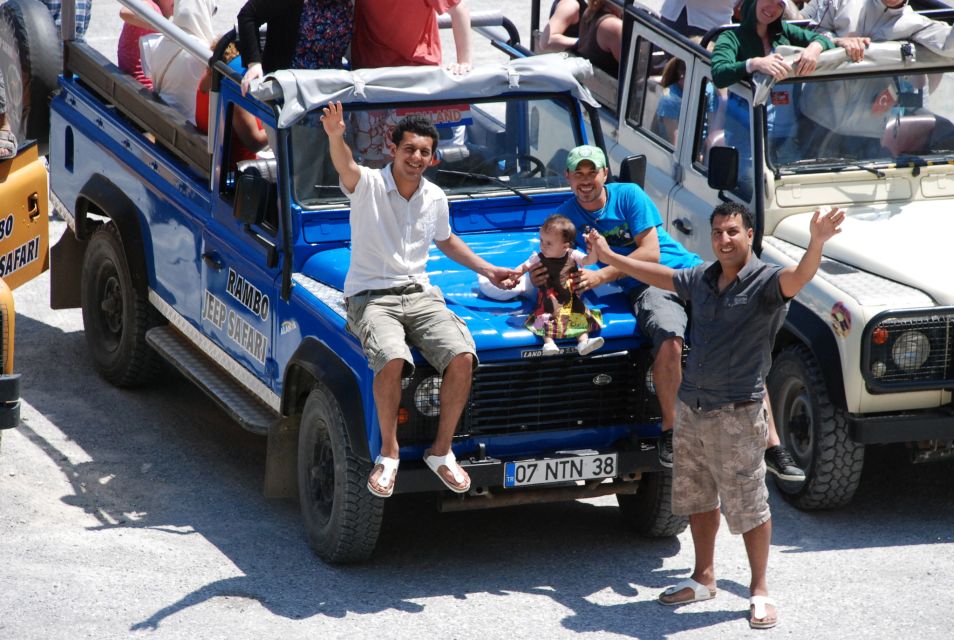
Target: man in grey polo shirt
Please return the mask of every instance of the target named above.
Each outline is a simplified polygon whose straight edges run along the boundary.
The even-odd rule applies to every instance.
[[[450,444],[469,393],[473,368],[477,365],[475,344],[464,322],[447,308],[439,288],[431,286],[425,269],[432,239],[445,255],[503,287],[506,280],[520,276],[517,272],[487,263],[451,232],[447,197],[440,188],[423,178],[424,170],[437,163],[434,153],[438,143],[438,132],[428,118],[410,115],[397,124],[388,146],[394,161],[379,170],[358,166],[344,138],[345,124],[340,101],[323,109],[322,125],[329,138],[331,159],[339,175],[341,188],[351,201],[351,259],[344,287],[347,306],[347,328],[360,340],[374,374],[373,391],[381,435],[380,455],[376,457],[367,485],[370,493],[383,498],[392,495],[399,463],[397,427],[402,375],[414,371],[409,342],[442,374],[438,431],[432,446],[425,452],[424,461],[447,487],[458,494],[468,491],[471,479],[456,461]]]
[[[768,504],[763,455],[768,426],[763,375],[769,368],[773,343],[787,304],[813,277],[820,263],[824,243],[839,232],[845,213],[833,207],[826,214],[816,211],[811,221],[809,246],[798,265],[784,268],[764,263],[752,253],[753,226],[750,212],[741,204],[727,203],[717,206],[710,217],[712,249],[718,261],[680,270],[616,254],[597,231],[587,235],[588,250],[597,252],[597,259],[656,287],[672,291],[691,305],[690,342],[692,348],[680,388],[674,436],[673,514],[688,515],[696,554],[693,576],[667,589],[659,598],[660,604],[679,605],[715,597],[714,546],[722,512],[732,533],[743,535],[751,567],[750,627],[767,629],[777,624],[777,608],[768,595],[766,572],[771,536],[771,516]]]

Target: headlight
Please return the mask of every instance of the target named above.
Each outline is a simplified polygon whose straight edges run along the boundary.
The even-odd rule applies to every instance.
[[[896,339],[891,349],[892,358],[896,366],[903,371],[910,372],[922,367],[930,356],[930,340],[925,334],[919,331],[906,331]]]
[[[440,401],[439,396],[442,379],[440,376],[435,375],[426,378],[419,384],[414,393],[414,405],[418,412],[427,417],[435,417],[439,415],[440,411]]]

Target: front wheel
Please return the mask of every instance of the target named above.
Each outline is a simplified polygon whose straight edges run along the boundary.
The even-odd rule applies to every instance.
[[[671,537],[683,532],[688,524],[688,518],[672,514],[672,474],[671,470],[643,474],[636,494],[617,494],[617,500],[622,516],[640,535],[652,538]]]
[[[367,488],[367,479],[371,469],[369,464],[358,459],[349,445],[343,416],[339,405],[325,389],[316,388],[308,395],[301,418],[298,453],[298,482],[301,511],[310,545],[321,558],[330,563],[342,563],[362,561],[368,558],[374,550],[381,526],[384,501],[373,496]]]
[[[832,404],[819,365],[810,351],[801,344],[785,348],[775,359],[768,380],[768,391],[780,439],[806,473],[806,481],[796,484],[776,480],[777,486],[788,501],[799,508],[809,510],[843,507],[851,501],[860,481],[864,458],[864,446],[850,439],[845,411]]]
[[[158,314],[148,301],[146,292],[137,290],[132,280],[128,263],[118,231],[112,223],[107,223],[95,231],[90,240],[84,256],[81,278],[81,303],[86,341],[96,369],[108,382],[120,387],[133,387],[146,383],[157,373],[160,363],[158,355],[146,342],[144,333],[158,322]]]

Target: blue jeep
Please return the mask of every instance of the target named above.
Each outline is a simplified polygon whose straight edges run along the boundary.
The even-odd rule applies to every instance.
[[[536,249],[539,224],[570,194],[564,178],[565,155],[575,144],[603,142],[593,99],[579,81],[589,70],[588,63],[550,56],[479,68],[461,79],[430,67],[347,71],[281,71],[271,76],[251,95],[242,97],[237,73],[221,61],[224,41],[212,56],[213,88],[209,138],[82,42],[66,42],[61,90],[52,102],[50,149],[51,188],[70,225],[52,253],[52,305],[57,308],[81,306],[90,356],[100,374],[122,387],[145,384],[166,360],[206,391],[246,429],[268,437],[265,490],[268,496],[299,498],[309,541],[321,557],[334,563],[364,559],[374,551],[384,505],[364,485],[381,443],[372,394],[372,376],[359,343],[346,330],[342,291],[350,253],[349,210],[323,145],[316,109],[333,99],[343,101],[350,120],[348,142],[362,164],[383,164],[383,137],[396,119],[409,112],[427,114],[441,130],[440,162],[427,176],[448,193],[453,230],[493,264],[516,266]],[[423,361],[404,383],[399,432],[402,464],[395,491],[439,493],[443,509],[452,511],[616,494],[623,516],[646,536],[671,536],[683,530],[686,521],[670,513],[671,478],[657,463],[658,411],[650,372],[651,354],[639,334],[624,294],[612,285],[587,295],[587,303],[603,312],[605,347],[586,358],[569,346],[558,356],[542,358],[540,340],[523,327],[533,302],[529,297],[497,302],[480,294],[476,275],[434,251],[428,274],[475,336],[480,363],[452,448],[474,482],[468,495],[451,495],[420,460],[438,424],[440,376]],[[257,116],[268,134],[274,153],[235,163],[233,117],[238,108]]]

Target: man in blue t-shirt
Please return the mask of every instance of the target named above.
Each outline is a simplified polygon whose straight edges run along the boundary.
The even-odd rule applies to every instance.
[[[704,262],[699,256],[688,251],[668,234],[656,206],[638,185],[630,183],[607,183],[608,172],[605,154],[598,146],[582,145],[571,150],[566,161],[566,177],[575,197],[562,204],[556,211],[574,222],[579,232],[578,246],[585,246],[582,234],[585,227],[596,228],[615,252],[635,259],[656,262],[673,269],[689,269]],[[658,448],[660,464],[672,468],[672,428],[675,420],[677,392],[682,380],[682,354],[688,319],[685,305],[675,293],[649,286],[603,263],[601,269],[578,271],[576,286],[581,292],[615,280],[629,294],[641,333],[653,342],[653,378],[662,415],[662,434]],[[785,480],[804,480],[804,474],[781,444],[771,421],[766,462],[771,472]],[[532,274],[535,286],[542,276],[538,268]]]

